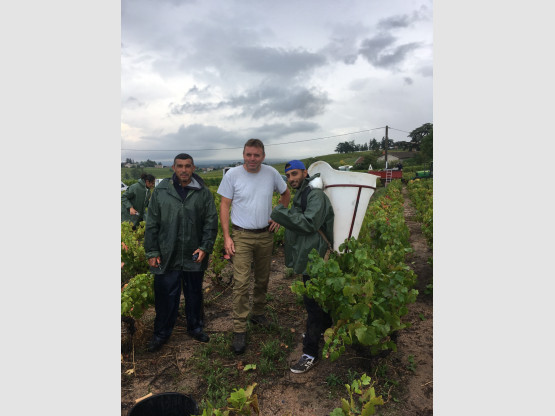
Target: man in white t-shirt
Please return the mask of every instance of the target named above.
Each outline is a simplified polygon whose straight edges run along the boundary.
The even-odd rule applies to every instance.
[[[249,314],[249,281],[252,263],[254,260],[254,282],[252,314],[250,320],[254,324],[266,326],[270,324],[264,313],[273,247],[273,233],[280,226],[270,219],[273,193],[278,192],[281,196],[279,202],[287,208],[290,201],[290,191],[277,170],[261,163],[265,160],[264,144],[258,139],[250,139],[245,144],[243,153],[244,165],[230,169],[224,176],[217,192],[221,196],[220,215],[226,255],[233,256],[234,279],[233,298],[233,325],[234,337],[232,346],[235,354],[242,354],[246,348],[247,319]],[[230,232],[230,218],[231,220],[232,236]]]

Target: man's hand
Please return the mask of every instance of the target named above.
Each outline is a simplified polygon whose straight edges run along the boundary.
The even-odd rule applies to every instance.
[[[130,215],[137,215],[138,213],[137,209],[136,211],[132,206],[130,209]]]
[[[161,261],[161,260],[160,256],[157,257],[149,258],[148,261],[149,266],[154,267],[160,267]]]
[[[235,254],[235,250],[234,243],[231,237],[224,237],[224,248],[227,255],[232,256]]]
[[[198,254],[198,258],[193,262],[200,263],[201,263],[204,258],[206,254],[203,250],[199,249],[195,250],[193,253],[194,256],[197,252]]]
[[[269,220],[269,231],[271,232],[278,231],[280,227],[280,225],[276,222],[272,220]]]

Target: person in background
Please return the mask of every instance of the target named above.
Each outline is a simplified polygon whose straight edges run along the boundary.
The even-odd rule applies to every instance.
[[[121,196],[121,222],[127,221],[133,223],[133,229],[135,229],[138,224],[145,219],[145,211],[149,203],[151,192],[155,185],[155,177],[150,174],[143,173],[138,181],[127,188],[127,189]]]
[[[398,170],[402,170],[403,166],[400,160],[397,165]]]
[[[285,171],[289,184],[296,191],[291,208],[278,204],[271,213],[271,218],[285,228],[285,263],[287,267],[292,268],[294,273],[303,274],[304,285],[311,277],[307,274],[308,255],[315,248],[321,257],[324,257],[329,248],[333,247],[333,235],[334,213],[330,200],[323,191],[323,183],[318,173],[310,178],[303,163],[299,160],[292,160],[285,165]],[[303,353],[298,362],[289,369],[294,373],[304,373],[316,365],[319,360],[319,343],[322,332],[333,324],[330,315],[313,299],[303,295],[303,299],[307,313],[306,330],[303,342]]]
[[[154,190],[150,204],[145,228],[144,243],[145,253],[152,273],[154,273],[155,315],[153,336],[148,345],[148,351],[155,352],[165,344],[171,335],[177,318],[182,287],[184,292],[187,333],[197,341],[208,342],[210,338],[204,333],[202,284],[210,253],[212,253],[218,229],[217,211],[212,194],[200,176],[196,175],[193,158],[188,154],[182,153],[175,156],[172,168],[174,172],[173,177],[162,180]]]
[[[249,289],[251,269],[251,263],[254,262],[254,283],[252,312],[250,320],[253,324],[267,327],[271,324],[264,313],[273,247],[273,233],[280,226],[269,218],[272,208],[273,192],[281,194],[280,201],[285,207],[289,205],[290,193],[286,184],[277,170],[272,167],[262,164],[265,158],[264,144],[258,139],[250,139],[245,143],[243,153],[244,164],[231,169],[224,175],[217,192],[221,195],[220,210],[220,218],[226,254],[232,257],[234,274],[233,301],[233,326],[234,336],[232,344],[233,351],[237,354],[243,354],[246,348],[247,319],[249,314]],[[232,231],[230,232],[230,218]]]

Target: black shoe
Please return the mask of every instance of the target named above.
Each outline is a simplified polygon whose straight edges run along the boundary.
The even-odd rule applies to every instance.
[[[197,331],[199,332],[188,332],[189,335],[196,340],[200,342],[204,342],[205,343],[209,341],[210,339],[210,337],[208,335],[201,331]]]
[[[153,336],[148,345],[147,350],[150,352],[155,352],[159,350],[167,341],[167,339],[162,339],[155,336]]]
[[[254,315],[249,319],[251,323],[261,326],[265,328],[269,328],[271,325],[271,323],[265,315]]]
[[[235,354],[242,354],[245,352],[246,346],[246,333],[234,333],[234,336],[232,344],[233,350]]]

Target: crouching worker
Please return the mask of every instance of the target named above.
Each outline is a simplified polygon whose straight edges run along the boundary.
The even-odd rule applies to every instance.
[[[285,165],[285,172],[289,185],[296,190],[291,210],[279,204],[272,211],[271,218],[285,228],[285,264],[298,274],[302,273],[304,284],[311,278],[307,273],[308,255],[314,247],[323,258],[328,248],[328,243],[333,246],[333,230],[334,212],[330,201],[323,191],[323,183],[318,174],[310,178],[303,163],[298,160],[292,160]],[[313,367],[320,359],[319,348],[319,342],[322,332],[333,324],[331,318],[314,300],[305,296],[303,298],[307,313],[306,330],[303,342],[303,354],[297,363],[289,369],[294,373],[304,373]]]
[[[209,337],[203,331],[203,296],[202,287],[204,272],[217,235],[218,221],[216,208],[212,194],[198,175],[194,174],[195,168],[193,159],[189,154],[181,153],[174,158],[172,178],[167,178],[161,181],[154,191],[150,203],[145,229],[144,246],[151,272],[155,274],[154,287],[156,313],[153,336],[148,346],[150,353],[159,350],[170,337],[177,318],[182,285],[185,299],[185,309],[188,335],[201,342],[209,342]]]

